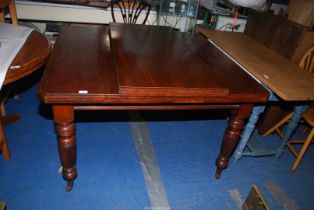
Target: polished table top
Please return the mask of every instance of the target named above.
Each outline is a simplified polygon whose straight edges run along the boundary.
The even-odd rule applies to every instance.
[[[177,32],[165,27],[153,26],[118,24],[110,24],[109,27],[101,26],[75,26],[63,27],[58,38],[43,75],[38,92],[40,99],[44,102],[52,105],[53,115],[58,141],[59,154],[63,168],[63,176],[67,183],[66,190],[71,190],[77,174],[76,165],[75,110],[166,110],[189,109],[227,109],[232,111],[221,145],[221,149],[216,161],[216,178],[220,178],[222,170],[227,168],[229,158],[236,145],[246,118],[250,115],[254,103],[267,102],[268,92],[257,82],[213,45],[200,35]]]
[[[202,27],[198,27],[198,31],[209,39],[239,63],[255,77],[262,82],[282,99],[288,101],[303,101],[314,100],[314,77],[309,73],[303,70],[291,61],[269,48],[243,33],[217,31],[213,31]]]
[[[75,103],[82,104],[96,103],[117,104],[136,104],[151,103],[155,104],[174,103],[242,103],[265,102],[268,95],[267,91],[259,84],[214,46],[198,34],[180,33],[165,27],[121,24],[110,24],[110,27],[98,26],[85,27],[73,26],[62,28],[60,35],[55,45],[55,49],[50,58],[39,89],[39,95],[43,102],[55,104],[71,104]]]

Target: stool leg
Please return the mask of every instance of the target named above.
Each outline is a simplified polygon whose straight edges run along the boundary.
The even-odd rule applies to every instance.
[[[9,10],[13,26],[14,25],[18,25],[17,15],[16,10],[16,8],[14,0],[11,0],[9,6]]]
[[[1,149],[5,160],[9,160],[10,158],[10,154],[6,141],[3,130],[1,121],[0,124],[0,142],[2,143],[1,145]]]
[[[288,140],[290,139],[292,134],[301,118],[303,113],[308,110],[309,105],[302,105],[298,106],[295,106],[294,114],[287,126],[285,133],[284,131],[284,136],[283,140],[281,144],[276,151],[275,157],[274,161],[275,161],[279,158],[280,158],[284,151],[284,149]]]
[[[267,136],[269,135],[277,129],[281,127],[282,125],[290,120],[294,114],[294,112],[293,112],[289,114],[282,119],[275,125],[263,134],[263,136]]]
[[[0,22],[4,22],[5,18],[5,17],[3,9],[0,9]]]
[[[1,116],[6,116],[5,101],[4,103],[5,99],[4,99],[2,100],[1,101],[0,106],[0,110]]]
[[[310,133],[301,149],[291,169],[291,173],[293,173],[295,171],[302,159],[312,140],[314,135],[314,128],[313,128]]]

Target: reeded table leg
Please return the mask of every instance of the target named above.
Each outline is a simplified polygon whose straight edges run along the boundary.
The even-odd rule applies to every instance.
[[[56,131],[58,139],[58,148],[62,166],[63,168],[63,178],[67,181],[67,185],[66,190],[71,191],[73,187],[74,180],[77,176],[76,165],[76,153],[75,130],[75,126],[73,122],[74,120],[74,111],[72,106],[59,106],[55,105],[57,106],[53,106],[53,112]]]
[[[222,142],[220,152],[216,161],[217,170],[215,176],[218,180],[221,176],[221,173],[223,169],[227,168],[230,156],[234,150],[237,143],[239,139],[240,134],[244,124],[244,119],[248,118],[249,117],[252,110],[253,105],[239,105],[241,106],[237,109],[233,110],[232,115],[228,122],[228,126],[225,132]]]

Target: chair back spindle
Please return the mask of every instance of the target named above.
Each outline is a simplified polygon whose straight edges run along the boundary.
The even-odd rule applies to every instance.
[[[310,73],[314,74],[314,47],[311,48],[307,51],[303,57],[300,62],[300,68],[301,68],[306,71]]]
[[[144,0],[113,0],[111,3],[111,10],[113,21],[114,22],[116,22],[115,9],[115,8],[119,8],[124,23],[135,24],[136,24],[140,15],[145,12],[144,21],[143,19],[142,24],[145,24],[148,18],[151,8],[151,4]]]

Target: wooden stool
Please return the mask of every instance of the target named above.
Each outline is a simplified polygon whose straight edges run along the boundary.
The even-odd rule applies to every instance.
[[[312,141],[314,136],[314,108],[310,108],[307,112],[304,113],[302,117],[303,119],[311,128],[310,132],[308,136],[305,140],[288,140],[287,145],[288,148],[296,158],[296,159],[291,169],[291,173],[293,173],[296,169],[301,161],[310,144],[314,142]],[[299,153],[297,152],[293,146],[293,144],[303,144],[303,145]]]
[[[18,21],[17,16],[15,4],[14,0],[0,0],[0,22],[4,22],[5,17],[5,13],[4,9],[7,7],[9,8],[9,12],[11,17],[12,24],[14,25],[18,25]]]

